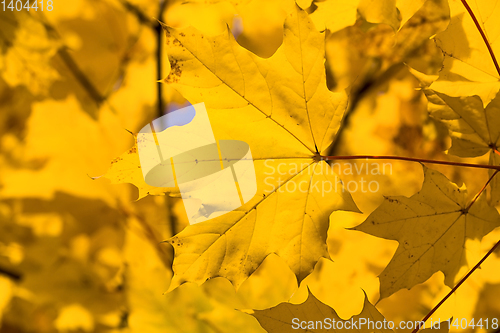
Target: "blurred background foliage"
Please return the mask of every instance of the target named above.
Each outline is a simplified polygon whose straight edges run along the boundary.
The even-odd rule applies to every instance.
[[[191,25],[211,36],[219,33],[228,25],[239,44],[262,57],[269,57],[281,45],[285,15],[295,2],[286,0],[178,1],[137,0],[55,1],[53,11],[0,11],[0,332],[96,332],[109,331],[166,332],[264,332],[255,319],[243,312],[274,306],[283,301],[304,302],[308,287],[321,301],[335,308],[343,319],[361,311],[364,289],[372,303],[378,299],[378,276],[389,261],[398,244],[344,229],[358,224],[382,202],[384,195],[411,195],[420,189],[423,176],[419,164],[392,162],[392,175],[363,175],[367,181],[376,180],[380,185],[379,193],[352,193],[363,214],[333,212],[327,244],[333,261],[321,260],[298,289],[295,277],[277,256],[270,256],[237,292],[224,278],[211,279],[201,286],[187,283],[165,295],[171,279],[172,249],[163,241],[187,225],[180,199],[151,195],[137,201],[137,189],[128,184],[114,185],[98,177],[108,169],[110,161],[133,145],[133,134],[151,120],[187,102],[175,91],[156,81],[167,76],[170,66],[162,48],[162,35],[157,19],[177,28]],[[326,70],[330,90],[347,90],[351,98],[346,120],[331,155],[380,154],[459,160],[442,152],[449,147],[448,132],[427,116],[426,101],[406,64],[426,74],[437,74],[444,59],[431,37],[446,28],[450,18],[446,0],[413,1],[410,12],[397,7],[409,1],[382,1],[385,12],[373,11],[374,3],[366,0],[347,2],[332,0],[313,2],[306,0],[297,3],[311,14],[318,29],[326,30]],[[495,253],[432,318],[459,318],[500,317],[500,253]],[[403,290],[376,305],[388,320],[419,320],[449,291],[438,272],[431,279],[409,291]],[[487,172],[459,168],[435,167],[455,182],[466,184],[472,197],[487,180]],[[480,242],[467,241],[468,267],[472,267],[500,235],[494,231]],[[335,10],[341,6],[343,11],[333,19],[317,9]],[[483,157],[467,161],[487,163]],[[344,181],[355,180],[357,176],[345,176]]]

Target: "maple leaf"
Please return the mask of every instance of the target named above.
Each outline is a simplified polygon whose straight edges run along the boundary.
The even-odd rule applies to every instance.
[[[140,164],[139,156],[137,153],[137,142],[135,141],[134,146],[117,158],[112,161],[110,167],[104,176],[111,181],[112,184],[128,183],[133,184],[137,187],[139,191],[137,200],[138,200],[149,195],[163,195],[167,192],[172,196],[178,196],[180,190],[176,187],[157,187],[149,185],[145,182]],[[134,140],[138,136],[134,135]]]
[[[423,6],[426,1],[427,0],[416,0],[418,1],[410,0],[396,0],[396,6],[401,16],[401,21],[400,26],[400,30],[410,18]]]
[[[453,287],[454,279],[465,260],[464,248],[466,239],[480,239],[500,225],[500,216],[496,210],[488,205],[484,196],[480,196],[471,207],[466,202],[467,193],[464,185],[461,189],[440,173],[424,166],[424,181],[421,191],[409,198],[401,196],[395,197],[386,197],[384,202],[360,225],[352,228],[378,237],[399,241],[399,245],[393,257],[388,265],[380,275],[380,298],[386,298],[402,288],[409,289],[431,277],[435,272],[440,271],[444,272],[446,285]]]
[[[272,308],[264,310],[255,310],[253,315],[267,332],[272,333],[278,332],[282,333],[289,332],[296,332],[300,323],[305,321],[302,328],[306,332],[326,332],[332,329],[336,332],[348,332],[352,331],[357,332],[373,332],[373,329],[369,329],[367,324],[360,326],[358,322],[386,322],[386,326],[381,329],[377,329],[376,332],[394,332],[388,328],[386,320],[383,316],[368,300],[365,293],[364,306],[360,314],[354,316],[348,320],[344,320],[339,317],[336,311],[319,300],[309,291],[307,300],[303,303],[299,304],[295,304],[284,302]],[[349,326],[350,329],[345,328],[346,324],[350,325],[356,323],[356,327]],[[322,326],[315,326],[318,321],[322,322]],[[336,325],[329,328],[328,325]],[[326,317],[329,320],[325,321]]]
[[[318,32],[305,12],[297,7],[287,17],[284,27],[284,43],[271,58],[263,59],[240,47],[229,31],[216,37],[206,37],[193,28],[178,30],[167,27],[167,49],[172,69],[165,81],[170,84],[192,103],[205,102],[215,137],[219,139],[243,140],[251,146],[258,186],[256,196],[240,208],[208,222],[190,226],[168,241],[175,247],[173,288],[184,281],[202,282],[211,277],[226,276],[237,287],[254,272],[271,252],[280,255],[296,275],[299,282],[310,273],[319,258],[329,257],[326,245],[329,216],[334,209],[357,211],[356,206],[326,162],[316,158],[328,149],[340,124],[346,108],[346,93],[333,93],[327,90],[324,63],[324,34]],[[131,167],[130,162],[136,152],[129,152],[127,166],[120,161],[114,164],[117,171],[121,168],[138,170],[138,164]],[[317,184],[327,184],[332,193],[322,193]],[[288,185],[299,186],[304,190],[285,190]]]
[[[345,89],[354,93],[364,85],[384,78],[388,68],[402,68],[402,63],[410,64],[421,67],[423,58],[429,58],[431,49],[435,58],[439,56],[442,52],[428,39],[447,28],[449,20],[449,10],[447,0],[428,1],[415,12],[418,1],[412,1],[412,7],[398,7],[406,1],[397,1],[398,9],[406,8],[407,10],[396,34],[394,28],[384,24],[368,24],[361,19],[354,25],[329,35],[326,41],[326,57],[329,70],[335,81],[333,89],[338,91]],[[324,5],[319,8],[310,16],[316,18],[321,14],[337,22],[335,15],[331,15],[331,11],[323,11],[330,2],[325,0]],[[436,65],[427,64],[426,67],[440,66],[440,59],[436,59]],[[352,3],[343,1],[344,6]],[[356,102],[350,106],[355,107]],[[317,26],[322,26],[319,21]],[[370,151],[366,149],[362,152]]]
[[[500,154],[497,147],[500,143],[500,92],[484,106],[483,100],[477,95],[472,96],[452,97],[429,88],[435,77],[426,75],[412,69],[411,72],[420,80],[423,91],[428,100],[428,107],[429,115],[442,123],[448,128],[452,143],[451,147],[448,149],[448,153],[462,157],[474,157],[481,156],[489,152],[489,165],[500,165]],[[500,180],[495,177],[490,183],[492,191],[492,202],[496,203],[500,202]],[[489,170],[490,177],[493,174],[494,170]]]
[[[128,0],[91,2],[83,0],[55,6],[53,11],[28,9],[26,1],[5,1],[6,11],[0,12],[0,326],[6,331],[113,330],[179,332],[263,332],[256,319],[234,308],[267,308],[289,298],[296,285],[287,263],[300,280],[311,271],[318,257],[328,256],[325,243],[329,215],[334,209],[357,209],[319,155],[326,155],[344,116],[346,95],[329,93],[325,83],[323,39],[294,1],[238,0],[176,1]],[[341,150],[349,155],[364,147],[362,153],[379,154],[373,150],[393,140],[392,129],[411,134],[396,138],[421,142],[410,133],[422,131],[431,142],[435,125],[407,127],[408,121],[395,116],[393,104],[412,113],[421,110],[405,72],[398,71],[403,61],[426,71],[440,62],[426,41],[447,23],[447,0],[317,0],[297,0],[318,29],[328,28],[329,77],[331,86],[340,91],[348,86],[358,107]],[[218,274],[229,278],[238,286],[259,266],[259,270],[237,294],[227,279],[212,279],[200,287],[187,282],[167,295],[161,295],[170,285],[171,257],[159,243],[183,224],[182,201],[153,197],[130,204],[130,188],[91,181],[86,175],[98,174],[115,155],[131,146],[132,138],[123,129],[136,130],[164,112],[164,104],[186,103],[174,87],[195,102],[206,102],[217,139],[239,139],[251,145],[259,184],[257,196],[246,205],[222,218],[188,228],[173,241],[177,250],[175,285],[186,279],[199,283]],[[472,68],[489,64],[483,37],[461,2],[452,0],[456,34],[440,35],[436,39],[446,53],[445,67],[432,90],[443,105],[434,115],[450,127],[454,142],[471,142],[457,150],[462,154],[492,153],[490,163],[500,165],[500,156],[485,144],[495,142],[498,74]],[[347,231],[352,242],[341,232],[330,230],[330,252],[347,263],[340,271],[318,265],[311,280],[326,292],[362,283],[365,288],[379,287],[374,277],[384,259],[369,251],[371,245],[383,240]],[[178,195],[178,189],[153,187],[144,182],[135,146],[113,162],[106,176],[116,183],[131,182],[139,187],[139,199],[151,194]],[[482,282],[459,299],[470,298],[454,315],[472,314],[477,298],[476,319],[481,309],[495,306],[495,259],[490,259],[474,277]],[[469,4],[494,53],[498,55],[497,1],[483,1]],[[168,45],[160,47],[162,32],[153,16],[176,27],[196,26],[205,36],[192,29],[169,30]],[[170,84],[156,89],[162,65],[171,65]],[[404,293],[398,294],[383,307],[401,313]],[[401,178],[383,177],[391,189],[401,188]],[[425,297],[407,309],[432,306],[435,301]],[[358,224],[354,213],[342,215],[343,226]],[[372,109],[385,110],[381,117],[362,118]],[[374,200],[366,194],[359,196],[360,203],[369,208]],[[342,315],[353,305],[343,292]],[[292,8],[281,49],[283,21]],[[318,194],[317,183],[337,187]],[[464,61],[452,57],[456,41]],[[482,241],[481,248],[498,235],[492,232]],[[414,288],[409,297],[424,296],[420,288]],[[357,272],[366,273],[362,280],[349,278]],[[435,277],[425,285],[441,288]],[[163,50],[168,51],[171,59],[161,59]],[[413,186],[415,182],[405,178],[404,185]],[[472,93],[480,97],[457,99]],[[368,261],[357,253],[370,253]],[[388,133],[382,141],[378,133]]]
[[[322,30],[327,29],[331,32],[334,32],[355,24],[357,16],[357,12],[359,0],[352,1],[332,0],[327,0],[329,1],[315,2],[317,8],[310,16],[317,28]],[[332,13],[336,13],[336,15],[332,15]]]
[[[344,93],[332,93],[326,87],[324,63],[324,35],[316,31],[307,14],[297,6],[285,20],[283,44],[271,58],[263,59],[241,48],[229,32],[213,38],[205,37],[191,27],[180,31],[167,27],[167,50],[173,69],[165,81],[171,84],[192,103],[205,102],[216,138],[247,141],[251,148],[257,176],[258,189],[255,197],[239,209],[207,223],[190,226],[169,241],[175,248],[173,287],[184,280],[200,282],[215,276],[225,276],[237,287],[256,270],[269,253],[276,253],[282,257],[295,274],[299,282],[310,273],[319,258],[329,257],[326,245],[328,218],[331,212],[339,209],[357,211],[356,207],[349,194],[339,187],[327,195],[314,188],[314,184],[338,184],[337,176],[331,172],[325,172],[330,166],[314,158],[327,150],[339,126],[345,110],[346,97]],[[306,184],[307,190],[291,191],[285,189],[288,184]],[[271,168],[287,175],[283,178],[269,175]],[[270,189],[262,185],[266,182],[274,184]]]
[[[374,23],[380,23],[387,24],[395,30],[399,29],[400,23],[398,16],[398,11],[396,7],[396,0],[384,0],[380,1],[370,0],[360,0],[358,8],[360,14],[364,17],[367,22]]]
[[[437,81],[432,84],[430,88],[454,97],[478,95],[486,106],[491,101],[500,89],[500,67],[497,59],[500,54],[500,45],[496,42],[499,36],[498,23],[500,16],[500,4],[498,0],[488,1],[479,1],[449,0],[451,20],[447,29],[436,36],[436,43],[443,51],[445,58]]]
[[[452,145],[448,151],[449,153],[462,157],[474,157],[481,156],[489,152],[489,165],[500,165],[500,157],[498,147],[500,144],[500,93],[484,107],[480,96],[458,97],[450,97],[428,89],[424,91],[429,101],[428,107],[431,116],[440,121],[448,128],[452,141]],[[492,191],[492,202],[496,204],[500,201],[500,180],[496,176],[490,183]],[[489,170],[490,177],[493,174],[494,170]]]
[[[483,103],[479,96],[457,97],[452,97],[430,90],[424,90],[429,102],[428,107],[430,115],[441,122],[448,128],[452,141],[452,145],[448,151],[451,154],[463,157],[474,157],[481,156],[495,149],[500,143],[500,93],[484,108]]]
[[[452,146],[448,149],[448,153],[462,157],[474,157],[481,156],[489,152],[489,165],[500,165],[500,154],[497,149],[500,139],[500,131],[497,126],[500,124],[500,119],[498,115],[500,107],[500,92],[491,100],[485,104],[481,97],[476,95],[472,96],[463,96],[455,97],[444,94],[429,88],[436,83],[437,76],[431,75],[426,75],[410,68],[411,73],[419,80],[423,91],[427,98],[429,115],[440,122],[447,127],[452,141]],[[492,203],[497,204],[500,200],[500,181],[496,176],[490,181]],[[492,176],[494,171],[489,169],[489,175]]]
[[[333,32],[340,30],[346,27],[354,25],[358,11],[367,22],[378,24],[386,24],[390,26],[395,30],[401,29],[406,22],[421,8],[426,1],[424,0],[385,0],[381,1],[367,0],[356,0],[350,1],[330,0],[314,2],[317,8],[312,14],[311,17],[318,28],[325,28]]]

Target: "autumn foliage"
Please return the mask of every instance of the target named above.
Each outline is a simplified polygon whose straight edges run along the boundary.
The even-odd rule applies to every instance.
[[[343,324],[357,320],[427,322],[403,329],[357,329],[353,331],[497,332],[500,318],[500,175],[500,43],[500,0],[323,0],[267,0],[160,1],[118,0],[55,2],[51,11],[12,7],[0,12],[0,332],[17,332],[327,332],[326,328],[293,329],[296,318],[311,323],[329,318]],[[190,226],[178,188],[148,186],[143,177],[136,138],[140,128],[169,112],[197,102],[205,104],[216,140],[244,140],[252,151],[258,193],[238,209]],[[438,321],[450,323],[450,327],[430,328]]]

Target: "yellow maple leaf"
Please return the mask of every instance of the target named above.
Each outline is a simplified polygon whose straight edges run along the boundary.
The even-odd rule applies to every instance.
[[[317,2],[315,4],[318,8],[311,14],[311,18],[317,28],[323,30],[328,29],[331,33],[352,25],[356,22],[359,0],[352,1],[332,0]],[[333,12],[337,15],[332,15]]]
[[[447,29],[436,36],[436,43],[442,50],[445,56],[443,67],[437,80],[429,88],[454,97],[479,95],[485,106],[492,100],[500,88],[500,66],[497,59],[500,55],[500,45],[496,42],[500,31],[497,23],[500,17],[500,4],[498,0],[481,1],[449,0],[451,20]]]
[[[388,198],[360,225],[352,229],[362,231],[378,237],[399,241],[399,246],[391,261],[380,275],[380,295],[383,299],[403,288],[409,289],[431,277],[436,271],[442,271],[445,276],[445,284],[454,287],[454,278],[465,261],[464,247],[466,239],[472,239],[481,238],[500,225],[500,216],[496,210],[488,205],[484,196],[480,196],[471,207],[466,200],[468,194],[464,186],[460,188],[451,182],[442,174],[434,170],[424,167],[424,181],[421,191],[409,198],[401,196]]]
[[[172,69],[165,81],[171,84],[192,103],[205,102],[216,138],[246,141],[251,147],[257,177],[258,189],[255,197],[239,209],[207,223],[190,226],[169,241],[175,248],[173,287],[186,280],[200,283],[211,277],[226,276],[237,287],[256,270],[269,253],[276,253],[281,256],[296,275],[299,282],[310,273],[319,258],[328,256],[325,242],[329,214],[336,209],[357,210],[349,194],[339,186],[327,196],[313,184],[338,184],[338,178],[318,156],[328,148],[344,114],[346,98],[344,93],[332,93],[326,87],[324,67],[324,35],[316,31],[307,14],[297,6],[285,20],[283,44],[271,58],[263,59],[239,47],[229,32],[213,38],[205,37],[191,27],[180,31],[166,27],[168,35],[167,48]],[[304,191],[286,190],[290,183],[295,190],[299,184],[305,184]],[[284,178],[277,177],[279,172]]]
[[[380,23],[387,24],[392,27],[395,31],[400,27],[400,21],[398,15],[398,11],[396,7],[396,0],[384,0],[380,1],[374,0],[360,0],[358,8],[360,15],[364,17],[367,22],[374,23]]]
[[[259,322],[262,327],[269,333],[290,333],[299,331],[316,333],[323,332],[346,332],[369,333],[373,332],[382,333],[391,333],[397,331],[410,332],[411,329],[402,327],[415,327],[419,325],[423,326],[423,322],[415,321],[410,321],[396,322],[388,320],[381,314],[375,306],[371,304],[365,294],[362,311],[358,314],[346,320],[341,318],[334,309],[320,301],[309,290],[307,300],[300,304],[295,304],[284,302],[272,308],[263,310],[257,310],[252,314]],[[433,332],[442,333],[447,333],[449,330],[450,321],[438,322],[431,327],[421,330],[421,332],[429,333]]]
[[[352,199],[344,189],[338,177],[320,157],[329,147],[344,115],[347,99],[345,93],[332,93],[326,87],[324,61],[324,34],[318,32],[305,12],[297,6],[288,16],[285,23],[283,44],[273,56],[267,59],[260,58],[239,46],[229,31],[215,37],[206,37],[193,28],[178,30],[164,26],[168,33],[167,48],[172,69],[165,81],[170,84],[192,103],[205,102],[216,140],[241,140],[250,144],[257,178],[257,194],[240,208],[210,221],[190,226],[169,241],[175,248],[176,257],[173,265],[175,274],[171,289],[184,281],[202,282],[211,277],[225,276],[238,286],[255,271],[269,254],[276,253],[282,257],[295,274],[299,282],[310,273],[319,258],[329,257],[326,242],[329,214],[336,209],[358,211]],[[131,152],[125,165],[122,160],[115,163],[113,175],[105,175],[115,180],[131,168],[130,161],[139,159]],[[145,186],[141,180],[134,185]]]
[[[340,318],[335,310],[321,302],[310,291],[307,300],[301,304],[282,303],[272,308],[264,310],[256,310],[253,315],[267,332],[274,333],[295,332],[299,329],[306,332],[326,332],[330,331],[341,332],[383,332],[388,333],[394,331],[388,327],[391,325],[377,309],[370,303],[365,294],[364,306],[360,314],[354,316],[347,320]],[[368,327],[375,326],[375,323],[383,325],[375,330]]]
[[[460,97],[452,97],[430,90],[425,90],[429,102],[428,107],[431,116],[440,121],[449,129],[452,140],[452,145],[448,151],[451,154],[463,157],[472,157],[481,156],[494,149],[500,144],[500,94],[483,108],[483,101],[478,96]]]
[[[427,88],[436,77],[431,76],[427,76],[412,69],[412,73],[421,81],[421,85],[425,88],[423,90],[429,102],[428,107],[430,116],[444,124],[448,128],[452,143],[448,151],[451,154],[462,157],[475,157],[484,155],[489,153],[489,165],[500,165],[500,154],[498,150],[500,143],[500,130],[499,132],[500,118],[499,114],[500,108],[500,96],[499,92],[493,99],[486,103],[478,95],[470,96],[452,97],[434,90]],[[492,196],[492,201],[496,203],[500,202],[500,180],[496,177],[491,180]],[[491,177],[494,171],[490,169],[489,173]]]

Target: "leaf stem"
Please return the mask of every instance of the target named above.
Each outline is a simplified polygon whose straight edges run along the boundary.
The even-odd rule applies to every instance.
[[[492,59],[496,69],[499,75],[500,75],[500,67],[495,56],[491,46],[475,15],[470,7],[466,1],[467,0],[461,0],[462,3],[471,17],[482,38],[485,43],[489,53]]]
[[[474,271],[478,269],[483,262],[491,255],[500,244],[500,239],[483,257],[456,285],[453,288],[435,307],[418,323],[416,328],[411,333],[416,333],[420,330],[423,325],[437,310],[463,283],[471,276]]]
[[[485,184],[481,189],[474,197],[469,204],[466,209],[467,212],[470,208],[476,201],[482,193],[486,188],[487,186],[499,171],[500,170],[496,170],[491,176]]]
[[[351,156],[319,156],[323,160],[354,160],[359,159],[382,160],[399,160],[413,162],[424,163],[445,165],[476,168],[496,170],[500,171],[500,166],[477,164],[466,163],[446,161],[435,160],[416,158],[397,156],[384,155],[380,156],[366,155],[353,155]]]

